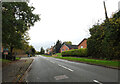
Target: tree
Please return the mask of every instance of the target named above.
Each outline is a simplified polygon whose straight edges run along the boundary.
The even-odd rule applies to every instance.
[[[61,45],[62,47],[62,42],[58,40],[56,43],[54,52],[57,53],[61,52],[60,51]]]
[[[2,5],[2,37],[3,35],[2,40],[3,46],[6,47],[10,48],[11,55],[12,57],[12,52],[13,48],[21,48],[23,44],[23,41],[29,40],[25,38],[28,37],[27,32],[30,28],[30,26],[33,26],[36,21],[40,20],[39,15],[34,14],[32,13],[35,8],[33,6],[29,7],[27,2],[3,2]]]
[[[72,42],[70,41],[66,41],[62,43],[64,43],[70,45],[72,45]]]
[[[40,54],[44,54],[45,52],[46,51],[42,48],[44,47],[41,47],[40,52]]]
[[[101,24],[94,25],[89,31],[90,31],[91,36],[87,41],[88,54],[90,57],[90,55],[95,58],[101,58],[105,59],[103,58],[112,59],[119,59],[120,49],[120,37],[119,39],[120,33],[120,11],[119,11],[113,15],[113,17],[106,20]]]

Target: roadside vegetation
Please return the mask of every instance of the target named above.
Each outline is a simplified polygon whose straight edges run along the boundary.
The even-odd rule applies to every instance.
[[[75,49],[67,51],[62,52],[62,56],[64,57],[68,56],[67,57],[69,56],[78,57],[86,57],[87,55],[87,49],[85,48],[81,48],[83,49]]]
[[[119,59],[120,57],[120,36],[119,38],[120,34],[120,11],[119,11],[113,15],[112,18],[109,18],[105,20],[102,24],[98,23],[91,28],[90,27],[90,31],[89,29],[91,35],[89,39],[88,37],[87,44],[88,52],[88,56],[92,56],[94,58],[100,58],[105,59],[105,58],[109,60],[115,59]]]
[[[82,62],[87,63],[99,65],[110,67],[118,68],[119,67],[120,53],[120,37],[119,39],[120,33],[120,11],[116,12],[112,17],[113,18],[106,18],[103,23],[98,23],[94,25],[93,26],[93,27],[89,29],[90,33],[91,36],[88,38],[87,43],[87,48],[85,49],[77,49],[61,52],[63,53],[57,53],[53,55],[53,57],[63,59],[74,61]]]
[[[4,59],[0,59],[0,63],[1,62],[3,67],[7,65],[12,62],[12,61]]]
[[[109,67],[118,68],[119,64],[119,61],[114,61],[104,60],[92,59],[88,58],[84,58],[72,57],[56,57],[54,58],[64,59],[72,61],[83,62],[84,63],[88,63],[92,64],[105,66]]]
[[[61,53],[57,53],[52,56],[62,57],[61,56],[63,55]]]
[[[35,22],[39,21],[40,19],[38,14],[34,14],[33,12],[35,8],[33,6],[29,6],[28,3],[29,2],[21,2],[23,3],[17,2],[13,2],[5,3],[7,2],[2,2],[2,46],[4,49],[3,48],[3,59],[15,60],[15,58],[14,53],[15,53],[19,52],[20,54],[19,50],[22,51],[23,51],[27,54],[31,54],[33,55],[35,54],[35,50],[33,46],[30,46],[28,41],[30,38],[28,33],[28,29],[29,30],[31,26],[34,26]],[[7,58],[4,58],[4,52],[8,52]]]
[[[97,23],[96,25],[93,25],[93,27],[89,29],[91,36],[88,38],[87,43],[87,49],[76,49],[62,52],[62,56],[65,57],[71,56],[74,57],[90,57],[94,59],[94,58],[101,59],[114,60],[112,59],[117,60],[119,60],[120,56],[120,37],[119,39],[120,33],[120,11],[119,11],[113,15],[112,18],[110,18],[106,19],[103,23],[99,24],[101,23]]]
[[[13,61],[6,59],[0,59],[0,62],[2,62],[2,65],[3,67],[9,64],[10,63],[14,62]],[[16,57],[16,61],[22,59],[20,57]]]
[[[53,56],[42,54],[42,56],[48,57],[52,57]]]

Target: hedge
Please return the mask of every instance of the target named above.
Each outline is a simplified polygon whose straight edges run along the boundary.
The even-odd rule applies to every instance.
[[[87,55],[87,49],[85,48],[81,48],[83,49],[75,49],[67,51],[62,52],[62,56],[64,57],[67,56],[80,57],[86,57]]]

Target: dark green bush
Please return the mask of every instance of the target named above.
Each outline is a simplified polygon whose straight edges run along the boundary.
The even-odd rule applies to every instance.
[[[103,23],[99,24],[93,25],[93,27],[89,29],[90,33],[91,36],[88,38],[87,42],[88,56],[92,56],[92,58],[108,59],[110,60],[115,59],[120,59],[120,11],[118,11],[118,12],[114,14],[112,18],[108,18],[110,19],[104,21]]]
[[[67,56],[78,57],[86,57],[87,55],[87,49],[85,48],[81,48],[83,49],[77,49],[66,51],[62,52],[62,56],[64,57],[66,56],[69,57]]]

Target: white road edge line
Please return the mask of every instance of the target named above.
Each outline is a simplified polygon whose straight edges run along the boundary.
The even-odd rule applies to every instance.
[[[99,84],[104,84],[96,80],[92,80],[95,82]]]
[[[66,67],[59,64],[57,65],[60,66],[72,72],[75,71],[71,69]]]

